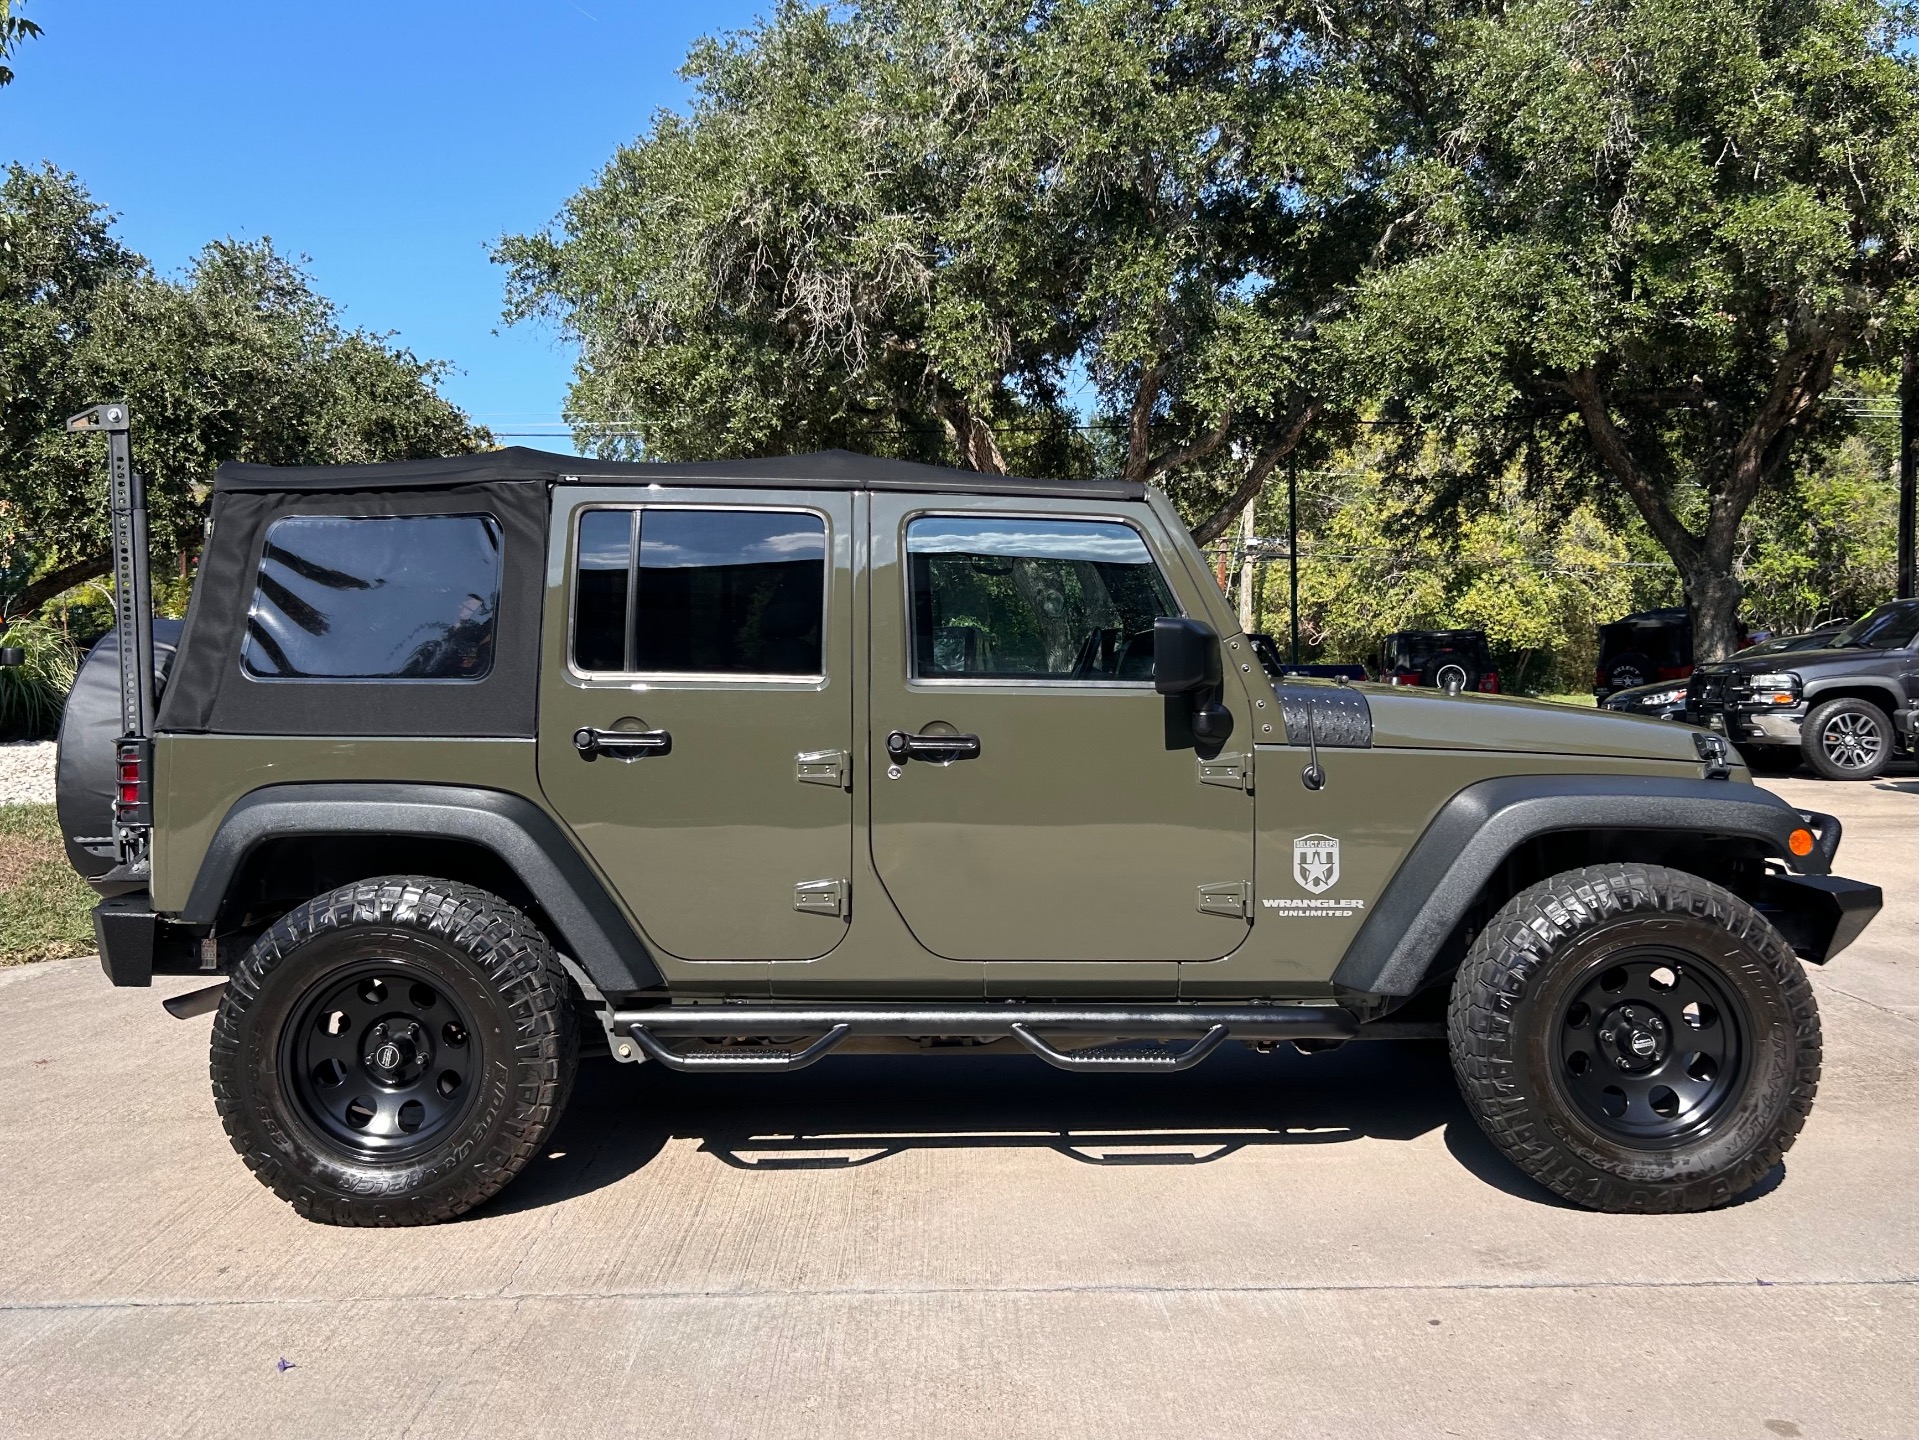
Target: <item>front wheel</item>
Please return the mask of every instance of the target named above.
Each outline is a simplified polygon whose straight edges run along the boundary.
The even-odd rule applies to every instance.
[[[1814,706],[1802,724],[1802,747],[1808,764],[1823,778],[1835,780],[1870,779],[1884,772],[1892,757],[1893,739],[1891,719],[1885,711],[1867,699],[1843,697]]]
[[[1798,960],[1779,933],[1739,897],[1695,876],[1644,864],[1613,864],[1569,871],[1533,886],[1508,902],[1473,944],[1456,977],[1449,1010],[1449,1047],[1463,1095],[1486,1134],[1515,1164],[1564,1198],[1599,1211],[1695,1212],[1727,1203],[1760,1181],[1790,1147],[1811,1108],[1822,1059],[1816,1000]]]
[[[568,982],[549,944],[527,918],[498,898],[464,885],[413,876],[358,881],[299,907],[269,929],[236,967],[214,1022],[210,1066],[217,1109],[233,1144],[259,1179],[311,1220],[347,1225],[410,1225],[449,1219],[488,1199],[515,1177],[557,1124],[573,1079],[578,1041]]]

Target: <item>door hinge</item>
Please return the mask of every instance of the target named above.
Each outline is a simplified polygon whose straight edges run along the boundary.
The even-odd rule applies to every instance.
[[[848,788],[851,770],[849,753],[844,750],[821,750],[797,753],[795,777],[798,782],[824,785],[842,789]]]
[[[1242,919],[1248,918],[1252,912],[1252,884],[1248,881],[1203,885],[1198,887],[1197,909],[1202,913]]]
[[[850,910],[850,881],[843,879],[824,879],[796,883],[794,894],[794,909],[799,912],[846,917]]]
[[[1198,759],[1198,779],[1201,784],[1222,786],[1250,792],[1252,788],[1252,775],[1251,756],[1240,753],[1223,753],[1211,759]]]

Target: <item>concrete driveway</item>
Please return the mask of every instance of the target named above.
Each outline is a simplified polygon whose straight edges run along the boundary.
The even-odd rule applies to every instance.
[[[206,1092],[206,1021],[172,1022],[152,992],[111,991],[88,960],[0,971],[0,1434],[16,1437],[533,1435],[957,1436],[1909,1436],[1919,1430],[1919,1049],[1919,783],[1908,775],[1871,786],[1778,783],[1794,801],[1843,815],[1842,870],[1883,884],[1890,904],[1860,944],[1815,978],[1825,1019],[1826,1073],[1809,1128],[1761,1193],[1719,1213],[1671,1218],[1603,1217],[1562,1206],[1499,1159],[1461,1107],[1440,1046],[1378,1043],[1309,1058],[1232,1053],[1186,1075],[1102,1080],[1060,1074],[1025,1059],[841,1059],[787,1079],[701,1079],[591,1065],[549,1155],[484,1212],[435,1230],[347,1231],[306,1224],[252,1180],[226,1143]]]

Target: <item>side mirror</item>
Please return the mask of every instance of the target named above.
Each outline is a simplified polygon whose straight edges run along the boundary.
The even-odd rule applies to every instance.
[[[24,649],[19,647],[0,647],[0,668],[24,666],[26,660],[26,653]]]
[[[1221,683],[1221,662],[1217,633],[1204,622],[1176,616],[1161,616],[1154,622],[1154,688],[1163,695],[1184,695]]]

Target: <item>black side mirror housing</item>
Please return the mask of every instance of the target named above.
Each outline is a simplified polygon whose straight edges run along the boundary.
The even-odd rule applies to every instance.
[[[1221,662],[1218,636],[1210,626],[1201,621],[1175,616],[1161,616],[1154,623],[1154,687],[1161,695],[1184,695],[1220,684]]]

